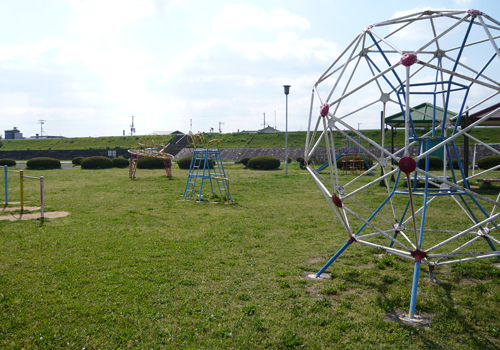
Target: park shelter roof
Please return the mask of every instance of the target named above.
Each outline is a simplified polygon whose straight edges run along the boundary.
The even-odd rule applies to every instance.
[[[432,127],[432,121],[433,111],[435,107],[436,122],[440,123],[443,118],[444,113],[444,109],[440,107],[433,105],[429,103],[423,103],[411,108],[411,116],[413,123],[415,127]],[[385,118],[385,123],[392,127],[396,128],[405,126],[404,113],[400,112]],[[451,118],[457,115],[457,113],[447,110],[447,118]]]
[[[500,108],[500,103],[498,103],[493,105],[475,113],[469,115],[469,123],[473,123],[492,112],[497,109]],[[479,125],[483,126],[500,126],[500,111],[497,111],[497,112],[484,122]]]

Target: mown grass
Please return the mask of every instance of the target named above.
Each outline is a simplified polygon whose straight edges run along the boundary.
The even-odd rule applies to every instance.
[[[226,349],[330,349],[334,348],[421,349],[493,349],[500,347],[500,320],[497,315],[500,299],[500,271],[489,260],[436,269],[436,275],[442,282],[438,285],[428,283],[422,271],[416,312],[431,312],[436,315],[429,329],[416,328],[383,321],[385,315],[396,308],[408,309],[414,264],[359,245],[352,246],[327,271],[334,278],[324,281],[301,279],[304,272],[316,272],[346,240],[346,236],[310,177],[293,163],[286,178],[283,170],[264,172],[246,170],[236,165],[226,166],[234,204],[210,204],[182,200],[187,172],[175,168],[170,182],[162,170],[138,170],[136,181],[128,180],[128,169],[26,171],[27,175],[46,177],[46,211],[70,211],[70,215],[60,219],[0,222],[0,349],[113,349],[117,348]],[[27,205],[38,205],[37,181],[25,181]],[[10,181],[9,200],[18,200],[19,190]],[[483,192],[495,198],[494,191]]]
[[[51,139],[2,140],[3,145],[0,149],[5,151],[16,150],[59,150],[82,149],[113,149],[120,148],[125,149],[138,148],[138,142],[149,142],[153,137],[155,144],[168,143],[172,138],[172,136],[161,136],[148,135],[144,136],[121,136]],[[285,132],[273,134],[238,133],[216,134],[205,134],[205,140],[218,139],[223,139],[220,147],[224,148],[271,147],[284,147],[285,143]],[[472,130],[471,134],[476,137],[487,143],[493,143],[500,142],[497,128],[477,128]],[[306,132],[288,132],[288,147],[304,147],[306,140]],[[380,130],[360,130],[364,135],[378,142],[380,141]],[[394,136],[394,145],[399,146],[404,145],[404,130],[398,130]],[[334,133],[336,145],[338,147],[342,146],[343,136],[338,132]],[[385,135],[386,140],[385,143],[387,147],[391,142],[390,130]],[[456,144],[463,145],[463,138],[457,138]],[[424,133],[429,130],[419,129],[418,133]],[[347,133],[354,136],[354,132]]]
[[[156,146],[162,143],[167,143],[174,137],[169,135],[163,136],[147,135],[145,136],[121,136],[99,137],[62,138],[54,139],[34,139],[12,140],[2,140],[3,145],[0,150],[4,151],[19,150],[65,150],[88,149],[115,149],[120,148],[125,149],[138,148],[138,143],[141,142],[150,144],[152,138]]]

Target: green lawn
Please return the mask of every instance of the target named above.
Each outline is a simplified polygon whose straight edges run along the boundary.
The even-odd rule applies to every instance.
[[[389,256],[380,257],[380,252],[355,243],[327,270],[334,278],[324,281],[301,279],[304,272],[317,272],[346,240],[347,236],[309,175],[294,163],[289,168],[289,177],[284,177],[284,169],[266,172],[246,170],[240,165],[228,165],[226,170],[235,204],[212,204],[181,200],[188,173],[175,167],[171,182],[161,170],[138,170],[135,182],[128,179],[128,169],[26,171],[27,176],[45,176],[46,211],[68,211],[71,215],[58,219],[0,222],[0,349],[281,349],[301,348],[312,349],[495,349],[500,347],[500,271],[494,267],[492,259],[436,269],[437,285],[427,281],[426,270],[421,273],[417,311],[435,313],[431,328],[417,328],[384,321],[385,314],[397,308],[408,310],[413,270],[413,262]],[[37,180],[25,181],[26,206],[38,205],[39,192]],[[9,201],[19,200],[18,181],[14,174],[9,180]],[[0,180],[0,199],[4,189],[3,174]],[[496,190],[484,193],[496,199]]]

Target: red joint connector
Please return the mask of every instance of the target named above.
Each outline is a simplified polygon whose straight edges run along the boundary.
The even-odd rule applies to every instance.
[[[414,250],[416,251],[411,251],[411,255],[415,258],[415,262],[422,262],[420,261],[428,255],[423,251],[419,250]]]
[[[327,103],[325,103],[321,105],[320,110],[320,114],[322,117],[326,117],[328,115],[329,109],[329,104]]]
[[[339,198],[335,195],[333,195],[332,198],[333,203],[338,207],[341,208],[342,206],[342,202],[340,198]]]
[[[416,169],[416,163],[414,159],[410,157],[402,157],[399,162],[399,166],[400,170],[406,174],[410,174],[412,172]]]
[[[354,237],[350,237],[349,240],[350,243],[356,242],[356,239]]]
[[[475,17],[478,16],[482,16],[483,14],[482,12],[477,10],[471,9],[470,9],[466,12],[469,14]]]
[[[429,273],[430,273],[434,272],[435,266],[433,265],[429,265]]]
[[[401,64],[407,67],[411,66],[412,65],[417,62],[417,55],[411,53],[407,53],[403,55],[400,60]]]

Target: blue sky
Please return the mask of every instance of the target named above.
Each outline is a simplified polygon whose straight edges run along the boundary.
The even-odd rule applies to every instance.
[[[16,126],[27,138],[41,132],[38,120],[44,120],[44,134],[70,137],[117,136],[130,133],[131,116],[133,116],[137,134],[143,135],[163,130],[182,130],[205,131],[222,129],[224,133],[263,128],[264,112],[267,124],[285,130],[285,97],[282,84],[292,84],[289,99],[289,131],[306,130],[307,126],[311,89],[318,78],[358,33],[370,24],[427,8],[442,9],[477,9],[496,19],[500,19],[500,2],[496,0],[372,1],[350,1],[324,0],[306,1],[290,0],[234,2],[230,1],[204,0],[0,0],[0,124],[3,131]],[[378,117],[367,116],[362,120],[361,129],[378,129]]]

